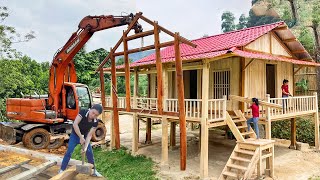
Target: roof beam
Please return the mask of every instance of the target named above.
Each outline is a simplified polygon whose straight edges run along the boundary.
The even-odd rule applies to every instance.
[[[246,65],[242,71],[246,71],[245,70],[254,60],[254,59],[253,57],[247,65]]]
[[[278,31],[279,30],[287,30],[289,28],[286,26],[281,26],[274,29],[274,30]]]
[[[285,39],[281,41],[285,42],[283,43],[294,42],[298,40],[295,38],[291,38],[289,39]]]
[[[139,33],[126,37],[127,42],[128,41],[133,40],[138,38],[147,36],[152,35],[154,34],[154,30],[151,30],[147,31]]]
[[[293,54],[297,54],[306,53],[308,52],[305,50],[298,50],[296,51],[292,51]]]

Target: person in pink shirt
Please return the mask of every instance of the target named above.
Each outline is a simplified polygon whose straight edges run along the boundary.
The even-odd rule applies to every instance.
[[[250,107],[250,103],[248,108],[251,108],[252,110],[252,118],[248,119],[247,122],[248,127],[248,131],[250,131],[251,125],[249,124],[253,123],[254,125],[254,129],[258,140],[259,138],[259,129],[258,125],[259,117],[259,100],[256,98],[252,98],[252,102],[253,102],[251,106]]]

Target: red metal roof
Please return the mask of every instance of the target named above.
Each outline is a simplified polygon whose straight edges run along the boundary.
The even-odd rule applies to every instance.
[[[198,39],[191,41],[198,46],[194,48],[185,44],[180,44],[181,56],[182,60],[189,60],[209,58],[213,58],[225,54],[229,51],[233,52],[234,55],[238,55],[243,57],[276,60],[287,61],[296,64],[301,63],[299,64],[307,63],[304,65],[316,65],[318,64],[306,61],[302,61],[294,59],[285,58],[281,58],[278,56],[266,55],[262,53],[252,53],[245,51],[241,51],[237,49],[250,43],[279,26],[285,25],[284,21],[271,24],[263,25],[225,33]],[[174,61],[175,56],[174,51],[174,46],[170,46],[165,48],[160,51],[161,57],[163,63],[170,62]],[[144,66],[145,65],[155,64],[155,53],[154,53],[130,64],[130,67]],[[117,66],[118,69],[125,68],[122,64],[121,66]],[[106,70],[110,70],[107,67]],[[272,57],[273,59],[269,59]]]
[[[312,66],[320,66],[320,63],[318,63],[310,61],[305,61],[279,56],[269,54],[254,52],[243,51],[238,49],[236,49],[231,53],[237,56],[239,56],[247,58],[261,59],[270,60],[286,62],[299,65]]]
[[[284,24],[284,22],[278,22],[276,23],[259,26],[244,29],[207,37],[194,40],[191,41],[198,46],[194,48],[185,44],[180,45],[181,56],[183,60],[205,58],[209,57],[207,53],[219,51],[223,50],[227,50],[234,47],[239,47],[244,46],[255,40],[265,34],[277,27]],[[166,62],[166,59],[174,58],[174,46],[171,46],[161,50],[161,57],[163,62]],[[148,56],[137,61],[137,63],[146,62],[150,61],[155,60],[155,53]]]

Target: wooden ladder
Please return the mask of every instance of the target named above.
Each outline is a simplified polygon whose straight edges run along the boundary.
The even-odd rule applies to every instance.
[[[249,179],[252,175],[259,159],[259,153],[258,149],[254,150],[241,147],[237,144],[234,149],[228,161],[221,174],[219,178],[219,180],[226,180],[233,179],[242,180]]]
[[[245,141],[246,137],[247,135],[247,137],[256,139],[257,136],[256,135],[253,129],[254,128],[250,128],[250,131],[248,131],[247,120],[241,110],[234,110],[233,113],[235,115],[229,115],[231,114],[227,113],[226,118],[226,122],[236,139],[241,142]]]

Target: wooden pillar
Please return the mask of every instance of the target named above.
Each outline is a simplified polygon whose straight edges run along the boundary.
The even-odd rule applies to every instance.
[[[160,53],[160,48],[159,43],[160,45],[159,36],[159,31],[157,22],[154,22],[154,41],[156,60],[157,78],[157,90],[158,110],[158,114],[163,114],[163,86],[162,81],[163,83],[162,75],[163,77],[162,70],[162,65]]]
[[[138,89],[139,91],[139,76],[136,68],[134,71],[134,83],[133,98],[133,105],[134,109],[137,109],[137,99],[139,95]]]
[[[166,111],[167,110],[167,106],[166,101],[169,97],[169,74],[166,66],[164,66],[163,69],[163,77],[162,75],[163,79],[163,111]]]
[[[115,141],[114,126],[114,112],[113,110],[110,114],[111,121],[110,122],[110,150],[113,150],[115,147]]]
[[[132,144],[132,154],[135,155],[138,150],[139,137],[138,134],[139,133],[138,128],[138,117],[137,113],[134,113],[133,116],[133,129]]]
[[[185,113],[184,94],[184,88],[183,77],[182,62],[180,53],[179,38],[179,33],[175,33],[174,47],[175,51],[175,56],[176,74],[177,80],[178,100],[179,113],[180,141],[180,170],[185,170],[186,168],[186,160],[187,150],[186,123]]]
[[[271,116],[270,118],[271,114],[270,111],[270,107],[268,107],[266,108],[267,114],[265,126],[266,128],[265,127],[266,135],[266,139],[270,139],[271,141],[271,123],[272,125],[271,120]],[[270,95],[268,94],[267,93],[266,98],[268,103],[270,103]]]
[[[103,69],[102,67],[100,70],[100,81],[101,97],[101,101],[103,109],[105,108],[106,106],[106,102],[105,87],[105,83]],[[105,124],[106,123],[105,112],[104,110],[103,110],[102,115],[102,120]]]
[[[241,76],[240,87],[240,96],[244,97],[245,95],[245,67],[246,63],[245,62],[245,58],[241,57],[240,58],[240,72]],[[245,103],[243,102],[238,102],[240,103],[239,106],[241,111],[244,112],[245,108]]]
[[[129,59],[127,51],[128,51],[128,46],[127,40],[126,38],[127,36],[124,30],[123,32],[123,36],[124,54],[124,62],[125,68],[124,66],[125,72],[125,79],[126,97],[126,111],[129,112],[131,108],[131,101],[130,103],[131,98],[130,81],[130,66]]]
[[[171,148],[176,146],[176,122],[171,122],[170,125],[170,146]]]
[[[292,149],[296,149],[296,120],[295,118],[291,118],[291,143],[289,148]]]
[[[202,76],[202,109],[201,128],[201,142],[200,161],[200,179],[204,179],[208,177],[208,137],[208,127],[207,123],[208,115],[208,110],[209,84],[209,80],[208,82],[209,77],[209,73],[210,65],[208,62],[204,61],[203,63]]]
[[[152,143],[151,138],[151,131],[152,123],[151,118],[147,118],[146,127],[146,139],[145,144],[151,144]]]
[[[315,146],[316,150],[320,150],[319,143],[319,121],[318,106],[318,97],[317,92],[315,92],[313,93],[314,97],[315,113],[314,113],[315,129]]]
[[[113,123],[114,129],[115,143],[115,147],[116,149],[120,149],[120,139],[119,122],[119,115],[117,106],[118,102],[117,97],[118,99],[117,92],[117,85],[116,74],[116,70],[115,57],[114,57],[112,49],[110,50],[111,66],[112,86],[112,94],[113,112]]]
[[[166,116],[163,116],[162,119],[162,150],[161,165],[164,166],[168,166],[168,120]]]

